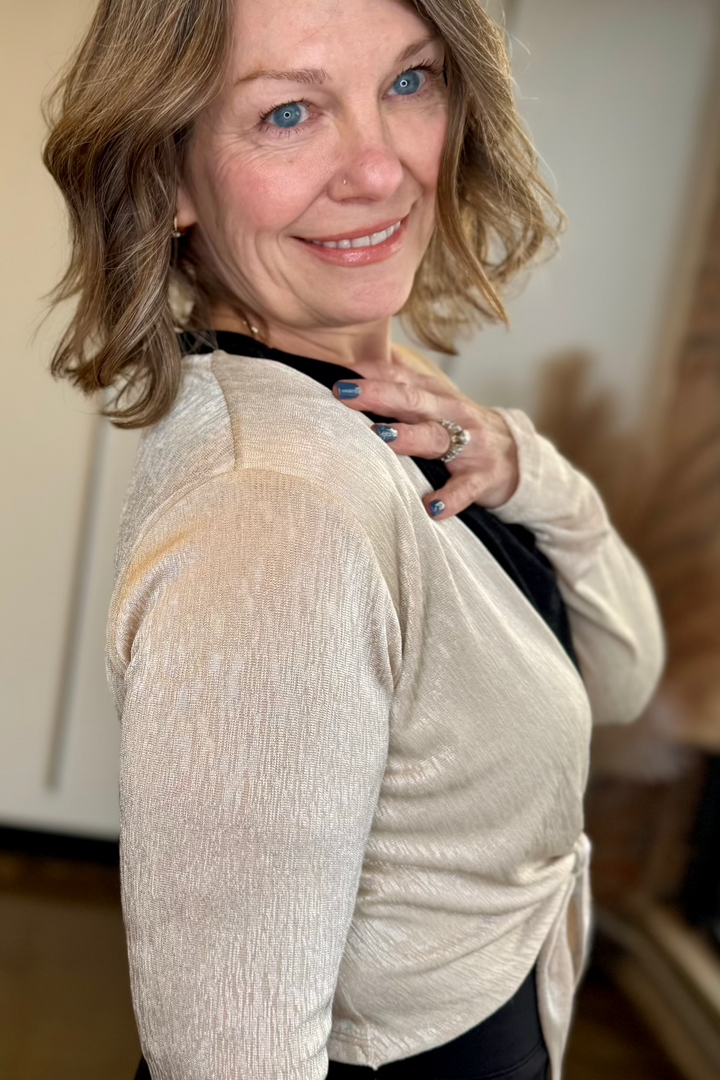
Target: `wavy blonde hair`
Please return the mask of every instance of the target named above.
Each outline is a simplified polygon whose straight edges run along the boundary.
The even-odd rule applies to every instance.
[[[113,402],[100,410],[119,428],[135,428],[155,423],[171,408],[180,382],[181,358],[176,329],[209,330],[210,303],[220,299],[240,309],[203,261],[192,229],[173,247],[172,233],[177,187],[198,114],[218,95],[224,81],[232,34],[234,0],[101,0],[87,33],[44,104],[49,131],[42,158],[67,202],[72,245],[69,265],[50,297],[52,305],[77,297],[74,314],[52,357],[51,374],[68,379],[88,395],[109,386],[117,390]],[[502,33],[475,0],[411,0],[419,15],[435,27],[445,43],[449,104],[448,132],[439,174],[436,227],[400,316],[423,345],[454,356],[457,337],[485,321],[508,321],[500,298],[502,288],[542,250],[553,250],[564,217],[538,172],[537,154],[522,127],[515,108],[511,73]]]

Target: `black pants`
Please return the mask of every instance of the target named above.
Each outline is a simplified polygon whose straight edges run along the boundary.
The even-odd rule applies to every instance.
[[[330,1061],[326,1080],[370,1080],[374,1077],[384,1080],[547,1080],[549,1073],[549,1060],[540,1024],[537,1002],[535,974],[533,969],[510,1001],[473,1028],[447,1043],[416,1055],[388,1063],[375,1070],[369,1067]],[[151,1080],[151,1075],[143,1058],[134,1080]]]

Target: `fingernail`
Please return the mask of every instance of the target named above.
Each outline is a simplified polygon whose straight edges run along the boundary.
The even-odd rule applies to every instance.
[[[428,504],[428,508],[431,514],[431,516],[435,517],[439,515],[445,508],[445,503],[441,500],[433,500]]]
[[[355,398],[361,394],[361,387],[355,383],[347,381],[339,381],[334,385],[338,392],[338,397],[342,399]]]
[[[375,424],[371,427],[381,439],[386,442],[394,441],[398,436],[398,432],[393,426],[382,424]]]

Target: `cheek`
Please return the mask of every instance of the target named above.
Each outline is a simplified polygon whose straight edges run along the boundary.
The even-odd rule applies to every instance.
[[[436,189],[440,166],[447,133],[448,120],[446,108],[438,108],[416,116],[413,121],[398,125],[397,138],[402,159],[418,182],[430,193]]]
[[[225,222],[246,235],[266,232],[274,234],[287,229],[304,214],[325,188],[327,177],[320,154],[311,155],[285,150],[275,154],[239,155],[228,160],[216,173],[212,182],[216,190],[221,193]]]

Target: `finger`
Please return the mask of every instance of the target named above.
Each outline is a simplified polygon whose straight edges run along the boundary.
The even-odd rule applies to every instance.
[[[372,425],[372,429],[384,441],[388,443],[397,454],[432,459],[441,457],[449,451],[452,441],[448,431],[441,425],[433,420],[410,424],[396,422],[391,425],[378,423]]]
[[[460,394],[460,390],[444,372],[434,373],[420,370],[399,353],[393,351],[393,362],[367,360],[363,362],[362,372],[364,377],[393,382],[414,382],[422,388],[434,392],[446,393],[450,392]]]
[[[413,383],[400,383],[365,378],[354,380],[338,380],[331,389],[335,397],[351,408],[414,423],[439,417],[461,423],[465,409],[461,399],[436,394]]]
[[[432,370],[421,370],[413,363],[399,354],[395,353],[393,363],[389,368],[390,377],[395,381],[415,381],[423,388],[436,393],[450,393],[462,396],[462,391],[445,372],[440,369]],[[384,378],[388,369],[384,364],[377,371],[369,373],[374,377]]]
[[[429,516],[436,521],[448,519],[458,514],[477,501],[477,476],[454,474],[443,487],[422,497],[422,501]]]
[[[390,365],[386,363],[375,361],[364,361],[362,369],[362,380],[369,379],[400,383],[408,383],[413,382],[425,389],[438,389],[442,384],[431,375],[423,373],[411,368],[407,364],[397,365]]]
[[[515,488],[515,481],[503,476],[489,463],[487,468],[480,470],[476,467],[464,472],[454,472],[443,487],[422,497],[422,501],[433,520],[441,520],[456,515],[473,503],[491,511],[503,505],[512,495]],[[442,508],[438,509],[440,503]]]

